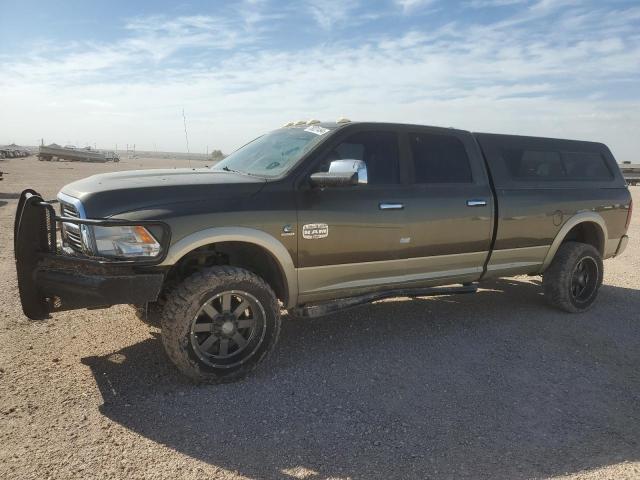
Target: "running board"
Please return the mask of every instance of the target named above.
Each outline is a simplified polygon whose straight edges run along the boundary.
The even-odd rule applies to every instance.
[[[307,304],[297,308],[290,309],[290,313],[296,317],[307,318],[315,318],[331,314],[336,312],[388,298],[401,297],[417,297],[460,294],[476,293],[478,288],[477,283],[467,283],[459,286],[447,287],[413,288],[392,290],[339,299],[316,304]]]

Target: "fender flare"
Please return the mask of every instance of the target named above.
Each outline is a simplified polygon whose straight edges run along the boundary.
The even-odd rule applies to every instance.
[[[601,252],[604,258],[607,251],[608,233],[605,221],[598,213],[591,211],[584,211],[576,214],[569,218],[561,228],[557,234],[548,251],[539,273],[543,273],[548,268],[561,244],[571,229],[582,223],[596,223],[600,228],[603,235],[603,251]]]
[[[211,243],[230,242],[241,242],[253,244],[263,248],[271,254],[279,266],[285,278],[288,295],[288,304],[284,307],[289,308],[296,305],[298,293],[297,273],[291,256],[283,244],[274,237],[261,230],[245,227],[216,227],[198,231],[188,235],[170,246],[167,256],[160,266],[172,266],[187,254],[197,248]]]

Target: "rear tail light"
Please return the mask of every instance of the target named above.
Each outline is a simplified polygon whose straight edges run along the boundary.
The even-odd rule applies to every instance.
[[[633,200],[631,200],[629,205],[627,218],[626,221],[625,226],[625,230],[629,230],[628,229],[630,225],[633,209]]]

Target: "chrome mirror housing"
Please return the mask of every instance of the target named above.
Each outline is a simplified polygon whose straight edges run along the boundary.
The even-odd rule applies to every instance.
[[[350,159],[342,159],[340,160],[335,160],[331,161],[328,171],[328,173],[334,174],[341,173],[357,173],[357,184],[367,184],[368,180],[366,163],[362,160]]]

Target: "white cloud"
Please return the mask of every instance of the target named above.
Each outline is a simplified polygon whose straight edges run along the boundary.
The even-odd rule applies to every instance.
[[[345,22],[348,19],[351,12],[358,7],[358,1],[330,0],[314,0],[308,3],[308,8],[315,21],[325,30],[330,30],[334,25]]]
[[[584,0],[539,0],[530,8],[533,10],[543,11],[547,11],[556,10],[568,6],[574,6],[584,4]]]
[[[467,4],[473,8],[493,8],[518,5],[528,3],[529,0],[470,0]]]
[[[210,49],[230,50],[244,44],[255,42],[255,37],[223,17],[216,17],[200,15],[196,16],[180,17],[174,19],[168,19],[161,17],[146,17],[132,20],[125,27],[134,33],[133,37],[124,41],[119,47],[131,51],[148,52],[155,60],[160,60],[169,56],[181,49],[191,47],[200,47]]]
[[[82,103],[89,106],[93,107],[104,108],[110,108],[114,106],[111,102],[105,101],[98,99],[94,99],[88,98],[86,99],[82,99],[81,102]]]
[[[402,10],[406,13],[416,9],[428,6],[434,3],[437,0],[394,0],[395,3],[402,8]]]
[[[138,148],[184,149],[181,110],[186,109],[191,146],[204,152],[206,145],[229,151],[262,132],[293,119],[317,117],[328,121],[344,115],[353,119],[423,123],[486,131],[592,139],[608,142],[620,160],[636,160],[637,145],[635,132],[640,128],[640,97],[637,93],[618,98],[611,95],[611,88],[632,89],[640,74],[640,40],[631,19],[640,18],[640,8],[630,7],[617,11],[577,8],[549,13],[541,24],[528,8],[503,21],[490,24],[449,23],[430,29],[411,29],[398,35],[374,35],[356,45],[336,43],[283,50],[259,48],[260,31],[269,20],[256,20],[256,30],[245,30],[245,16],[238,20],[201,16],[167,19],[163,17],[133,19],[127,25],[128,36],[110,44],[73,45],[48,58],[46,48],[20,61],[8,61],[3,66],[9,73],[0,78],[0,123],[5,139],[34,144],[43,135],[50,141],[64,142],[69,138],[105,145],[137,143]],[[197,60],[184,62],[184,51],[197,56]],[[199,52],[211,54],[222,51],[224,55],[199,57]]]

